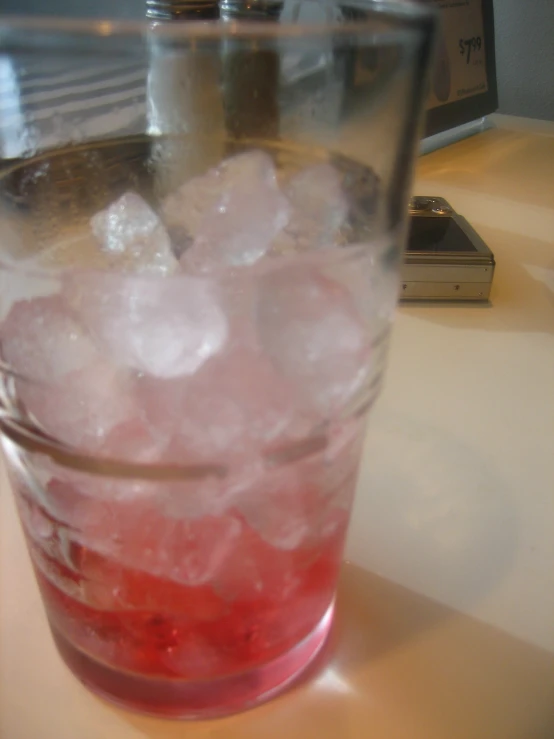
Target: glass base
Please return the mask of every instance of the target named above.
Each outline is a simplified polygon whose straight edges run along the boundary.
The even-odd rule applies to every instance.
[[[184,719],[204,719],[226,715],[250,708],[273,697],[290,685],[312,661],[323,646],[331,626],[334,609],[333,602],[311,633],[287,653],[255,669],[218,679],[193,682],[143,676],[117,670],[96,660],[76,647],[56,629],[52,628],[53,638],[62,657],[68,667],[86,687],[101,697],[128,709],[155,716]]]

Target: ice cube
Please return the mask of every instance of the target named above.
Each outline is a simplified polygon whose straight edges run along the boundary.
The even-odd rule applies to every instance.
[[[19,397],[45,431],[64,442],[89,451],[97,451],[103,446],[110,431],[118,425],[134,417],[137,412],[132,390],[132,379],[126,371],[115,367],[107,362],[99,361],[84,369],[69,373],[60,381],[53,384],[29,384],[23,381],[17,383]]]
[[[145,423],[138,405],[130,408],[129,418],[114,426],[100,442],[95,450],[96,456],[125,464],[155,465],[164,462],[164,452],[168,441]],[[105,501],[125,501],[159,497],[163,495],[167,484],[142,478],[138,472],[135,477],[116,477],[108,474],[98,475],[56,467],[52,471],[52,476],[72,486],[78,494]]]
[[[101,476],[70,470],[56,470],[56,476],[72,486],[81,495],[108,503],[135,502],[138,506],[143,501],[150,501],[165,518],[196,520],[207,515],[218,515],[228,509],[232,492],[218,466],[204,464],[188,450],[177,449],[165,436],[139,415],[134,418],[117,426],[112,430],[98,450],[97,455],[120,463],[146,465],[151,470],[156,466],[180,468],[182,479],[164,478],[161,472],[156,479],[145,478],[137,468],[136,476],[116,477],[108,474]]]
[[[193,587],[202,585],[210,581],[225,560],[241,532],[241,523],[231,516],[205,516],[195,520],[179,519],[163,516],[155,502],[147,501],[122,501],[106,506],[99,505],[98,501],[90,499],[88,503],[90,514],[81,516],[86,522],[82,534],[88,544],[100,553],[117,561],[120,565]]]
[[[348,213],[348,204],[342,189],[341,178],[336,169],[329,164],[322,163],[302,170],[290,179],[284,191],[291,205],[291,216],[283,231],[276,236],[272,246],[272,252],[279,254],[331,246],[339,244],[339,230]]]
[[[310,523],[305,504],[306,492],[294,468],[289,467],[260,474],[258,480],[252,484],[251,490],[243,496],[239,504],[240,510],[249,524],[255,529],[266,542],[279,549],[290,550],[297,548],[310,535]]]
[[[163,494],[158,497],[158,504],[160,509],[166,517],[178,520],[187,520],[192,521],[200,519],[206,516],[219,516],[229,511],[232,507],[236,497],[234,489],[229,485],[226,476],[219,478],[215,476],[208,476],[184,482],[166,484]],[[190,457],[186,456],[180,460],[182,465],[186,465]]]
[[[323,444],[309,450],[306,444],[297,445],[297,453],[302,447],[305,453],[291,462],[278,464],[275,458],[250,469],[250,480],[243,475],[244,486],[236,500],[236,506],[247,522],[266,543],[282,551],[289,551],[312,545],[319,546],[322,540],[340,535],[345,530],[355,485],[361,439],[360,424],[356,421],[352,430],[349,424],[330,424],[321,438]]]
[[[228,555],[234,543],[240,535],[241,525],[236,519],[230,516],[224,517],[206,516],[194,521],[176,521],[172,519],[160,519],[151,525],[153,548],[160,542],[157,564],[146,565],[153,574],[163,574],[169,572],[169,578],[193,587],[207,583],[215,574]],[[139,542],[134,540],[139,529],[135,529],[134,534],[130,530],[128,551],[127,555],[130,561],[144,557],[144,551]]]
[[[162,213],[165,224],[170,231],[181,232],[182,236],[194,240],[209,212],[215,208],[222,191],[223,185],[218,169],[212,169],[204,175],[192,178],[186,182],[177,190],[165,198],[162,205]]]
[[[149,424],[144,421],[142,407],[137,406],[137,412],[134,417],[114,427],[106,438],[102,451],[103,455],[118,460],[134,463],[145,464],[162,462],[165,448],[167,444],[166,438],[160,434]]]
[[[156,577],[145,572],[123,566],[118,562],[103,556],[90,547],[81,547],[75,552],[81,583],[81,591],[85,601],[96,610],[121,611],[137,610],[144,612],[142,617],[128,620],[126,626],[132,633],[135,629],[140,638],[144,633],[143,629],[154,623],[160,641],[164,640],[168,648],[160,649],[160,656],[171,657],[178,644],[182,646],[185,635],[198,636],[197,632],[190,633],[190,620],[209,621],[217,619],[225,609],[221,600],[208,585],[190,590],[184,599],[182,585],[165,577]],[[133,661],[133,651],[129,649],[128,658]],[[139,641],[136,646],[138,654],[142,655]],[[150,619],[153,611],[158,616]],[[136,668],[136,663],[128,666]]]
[[[249,151],[230,158],[204,176],[192,179],[166,200],[163,211],[166,222],[171,227],[179,226],[186,230],[194,239],[191,247],[185,251],[181,259],[186,268],[198,271],[207,271],[225,265],[240,266],[253,264],[266,253],[274,237],[287,224],[289,217],[289,207],[286,199],[279,190],[274,166],[270,156],[260,151]]]
[[[245,604],[245,616],[248,616],[248,604],[261,598],[268,597],[274,602],[293,594],[302,580],[298,573],[302,571],[295,553],[283,550],[279,552],[261,537],[257,531],[245,522],[239,539],[215,578],[214,589],[228,601],[240,601]]]
[[[163,651],[163,661],[180,679],[187,678],[194,680],[213,678],[217,679],[221,673],[222,664],[230,663],[228,669],[232,670],[232,655],[226,655],[224,651],[212,644],[209,638],[202,636],[200,629],[193,630],[189,629],[186,638],[177,640],[175,646]]]
[[[283,434],[294,417],[295,410],[292,393],[288,393],[284,383],[279,378],[269,362],[261,355],[253,351],[239,350],[216,358],[197,377],[186,400],[179,431],[187,444],[195,445],[198,440],[203,446],[197,451],[201,453],[223,454],[232,450],[248,451],[252,446],[262,446]]]
[[[237,506],[247,522],[266,542],[277,549],[289,551],[317,540],[322,535],[322,526],[328,517],[329,501],[325,501],[322,492],[323,459],[320,453],[293,464],[272,468],[259,468],[256,475],[252,475],[249,486],[245,488],[237,502]]]
[[[370,344],[368,333],[345,286],[326,276],[312,265],[306,263],[285,266],[271,271],[262,277],[259,290],[258,327],[259,339],[267,354],[286,377],[323,416],[328,417],[340,411],[360,386],[367,374]]]
[[[214,284],[204,278],[181,275],[162,280],[145,277],[107,274],[85,276],[68,275],[65,282],[64,295],[69,304],[97,341],[108,353],[117,364],[160,377],[168,378],[194,373],[208,359],[221,349],[227,338],[227,321],[219,305],[219,296]]]
[[[84,369],[99,358],[99,354],[90,337],[71,315],[59,295],[17,301],[0,327],[3,359],[20,375],[46,383],[61,380],[68,373]]]
[[[116,368],[103,358],[89,335],[70,313],[58,295],[17,302],[0,328],[3,358],[19,377],[16,381],[16,397],[45,431],[62,441],[89,449],[97,449],[111,429],[133,414],[135,406],[132,400],[131,380],[126,371]]]
[[[307,432],[313,420],[306,412],[303,400],[260,352],[239,346],[210,359],[195,376],[178,380],[162,380],[146,377],[139,380],[138,385],[147,418],[152,425],[173,437],[173,452],[176,459],[185,458],[220,462],[229,457],[236,459],[237,455],[248,455],[269,445],[277,439],[297,438]]]
[[[135,192],[127,192],[105,210],[98,213],[91,219],[91,228],[103,251],[110,256],[113,265],[127,271],[159,275],[170,275],[178,269],[178,263],[172,251],[169,237],[159,218],[145,201]]]
[[[42,297],[48,297],[58,294],[60,289],[60,282],[54,275],[50,278],[40,274],[41,263],[33,259],[13,266],[13,269],[1,268],[0,273],[0,321],[5,320],[16,303]]]

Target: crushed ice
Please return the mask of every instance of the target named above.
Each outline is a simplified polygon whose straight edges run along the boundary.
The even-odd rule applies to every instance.
[[[330,164],[319,164],[297,173],[280,187],[271,157],[260,150],[236,155],[203,175],[189,180],[161,203],[159,214],[137,193],[128,192],[91,219],[90,227],[109,270],[65,271],[57,294],[15,301],[0,328],[2,359],[15,370],[17,397],[33,421],[58,439],[88,452],[135,463],[192,465],[223,461],[232,477],[174,484],[119,480],[99,481],[74,474],[66,479],[86,500],[116,501],[123,508],[142,500],[141,526],[152,533],[153,543],[162,535],[181,556],[174,562],[175,578],[190,585],[204,583],[222,562],[239,533],[235,519],[221,527],[207,518],[236,505],[244,519],[272,545],[287,550],[300,546],[318,526],[332,527],[316,494],[306,489],[315,474],[293,465],[270,472],[259,466],[263,450],[307,437],[311,430],[339,414],[366,379],[371,339],[349,282],[316,263],[279,260],[276,255],[336,246],[349,210],[340,175]],[[167,572],[167,563],[132,549],[132,533],[117,556],[154,574]],[[159,525],[147,511],[154,498],[164,515]],[[128,507],[129,532],[138,522]],[[266,268],[249,274],[248,268],[261,261]],[[179,522],[202,520],[204,529]],[[220,548],[213,548],[214,534],[220,539]]]

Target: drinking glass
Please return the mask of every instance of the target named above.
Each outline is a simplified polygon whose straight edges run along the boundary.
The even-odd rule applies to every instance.
[[[50,628],[61,657],[80,680],[98,694],[133,709],[158,715],[194,718],[221,715],[255,705],[287,687],[315,657],[328,635],[367,416],[381,384],[398,288],[411,175],[425,89],[435,15],[413,2],[302,1],[273,14],[271,22],[236,21],[230,15],[208,22],[160,23],[0,19],[0,62],[5,83],[0,131],[3,161],[0,182],[0,421],[5,459]]]

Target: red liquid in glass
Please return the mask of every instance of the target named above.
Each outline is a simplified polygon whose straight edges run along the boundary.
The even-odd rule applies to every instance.
[[[298,674],[318,651],[329,629],[347,519],[346,513],[336,514],[331,531],[324,536],[289,551],[271,546],[234,510],[225,513],[240,525],[240,531],[211,581],[190,587],[169,578],[134,568],[73,540],[70,527],[52,518],[22,491],[18,497],[32,557],[54,637],[64,659],[85,684],[101,695],[144,712],[185,717],[209,716],[239,710],[269,697]],[[137,551],[164,544],[151,540],[155,525],[134,531],[132,546]],[[37,526],[29,527],[39,517],[43,535],[37,539]],[[194,525],[215,525],[211,522],[201,521]],[[187,557],[185,540],[182,555]]]

